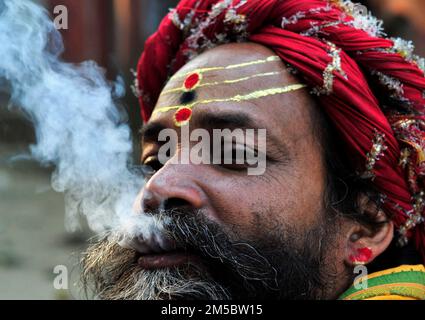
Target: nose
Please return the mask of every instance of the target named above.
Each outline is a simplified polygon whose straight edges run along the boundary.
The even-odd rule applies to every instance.
[[[206,197],[195,178],[197,170],[194,165],[188,164],[166,164],[151,177],[142,190],[138,201],[142,211],[146,212],[161,208],[162,209],[174,209],[178,208],[193,209],[199,209],[205,206]]]

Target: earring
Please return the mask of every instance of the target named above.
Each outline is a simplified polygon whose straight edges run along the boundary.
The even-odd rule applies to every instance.
[[[368,247],[365,247],[357,249],[357,254],[355,255],[350,255],[349,258],[351,262],[355,265],[365,265],[370,259],[372,255],[372,250]]]

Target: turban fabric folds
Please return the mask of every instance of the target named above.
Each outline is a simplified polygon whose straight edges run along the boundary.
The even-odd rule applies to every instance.
[[[142,117],[145,122],[149,119],[160,93],[170,76],[196,55],[219,44],[250,41],[266,46],[275,52],[311,90],[339,133],[349,156],[353,161],[353,170],[362,179],[367,179],[381,196],[382,207],[392,218],[398,231],[398,238],[401,246],[412,240],[425,260],[425,91],[424,60],[414,55],[412,43],[399,39],[385,38],[380,22],[362,7],[346,0],[183,0],[162,21],[157,32],[148,39],[138,65],[135,90],[140,100]]]

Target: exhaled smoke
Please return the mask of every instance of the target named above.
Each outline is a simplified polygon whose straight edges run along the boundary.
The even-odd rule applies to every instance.
[[[116,225],[132,214],[132,203],[143,180],[128,169],[132,146],[129,127],[122,122],[122,115],[114,102],[115,98],[123,95],[123,81],[111,85],[105,78],[103,70],[93,62],[86,62],[76,65],[63,62],[60,58],[63,48],[62,39],[45,9],[29,0],[0,0],[0,83],[6,83],[11,95],[11,102],[21,108],[30,118],[35,126],[37,143],[31,147],[31,154],[37,161],[47,165],[53,164],[56,168],[52,178],[52,186],[57,191],[65,193],[67,226],[71,230],[78,227],[78,214],[82,213],[87,218],[89,226],[97,232]]]

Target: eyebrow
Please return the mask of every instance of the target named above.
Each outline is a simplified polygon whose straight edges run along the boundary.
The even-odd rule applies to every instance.
[[[258,121],[254,121],[250,116],[239,111],[238,113],[229,111],[223,111],[219,112],[199,112],[196,117],[192,118],[191,123],[195,128],[214,129],[234,129],[238,128],[243,129],[267,129],[267,143],[271,145],[273,149],[275,149],[282,158],[290,159],[288,146],[282,139],[270,133],[270,130],[263,125],[258,125]],[[149,122],[140,131],[141,137],[143,144],[148,143],[158,143],[158,136],[160,131],[169,127],[157,122]]]
[[[192,119],[192,123],[197,127],[208,129],[234,129],[238,128],[243,129],[267,129],[267,150],[273,149],[276,154],[283,159],[290,160],[290,154],[288,145],[283,140],[283,139],[272,134],[266,126],[253,120],[250,116],[239,111],[238,113],[226,111],[212,113],[205,112],[200,113]]]
[[[209,113],[202,112],[193,121],[194,126],[200,128],[254,128],[254,121],[247,115],[243,114],[239,114],[231,112]],[[150,122],[145,125],[141,128],[139,132],[141,139],[143,143],[150,142],[156,142],[160,131],[168,127],[158,122]]]
[[[202,112],[198,114],[198,116],[193,118],[192,122],[196,127],[203,128],[230,128],[254,128],[255,126],[254,121],[248,115],[239,113],[229,112],[219,112],[215,113],[207,112]]]
[[[144,143],[148,142],[155,143],[157,142],[160,131],[167,128],[167,127],[160,123],[156,122],[151,122],[146,124],[141,128],[139,132],[140,132],[141,141]]]

